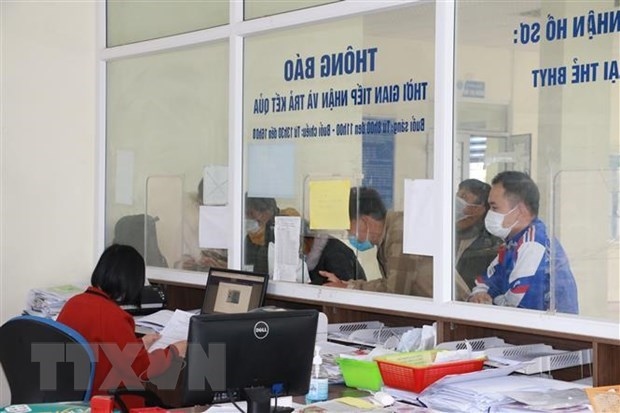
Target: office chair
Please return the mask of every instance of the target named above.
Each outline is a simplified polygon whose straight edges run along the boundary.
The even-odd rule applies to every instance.
[[[12,318],[0,327],[0,361],[11,391],[11,404],[21,404],[66,401],[90,401],[95,367],[95,357],[91,348],[82,335],[66,325],[47,318],[26,315]]]

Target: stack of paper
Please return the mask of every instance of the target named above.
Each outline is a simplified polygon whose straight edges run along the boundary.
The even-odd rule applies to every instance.
[[[444,412],[475,413],[482,413],[490,411],[503,411],[495,410],[500,406],[512,405],[515,401],[514,395],[520,392],[521,397],[526,392],[533,392],[546,393],[584,387],[578,384],[537,377],[518,375],[505,375],[510,369],[514,370],[518,366],[513,366],[509,369],[490,369],[458,376],[447,377],[435,383],[422,392],[418,398],[424,405],[432,409]],[[530,406],[527,411],[537,411]]]
[[[173,311],[164,309],[143,317],[135,317],[135,324],[137,328],[142,327],[152,330],[152,332],[161,332],[171,318],[174,313]]]
[[[32,289],[28,292],[25,311],[27,314],[41,316],[51,318],[55,318],[58,314],[68,299],[77,294],[83,292],[85,288],[73,285],[62,285],[43,289]]]
[[[180,310],[175,310],[164,327],[160,332],[161,336],[148,350],[150,352],[157,349],[162,349],[176,342],[180,341],[187,340],[188,336],[190,318],[195,315],[194,313]]]
[[[150,352],[157,349],[161,349],[179,341],[187,340],[189,328],[190,318],[197,313],[180,310],[170,311],[172,310],[161,310],[157,312],[143,317],[137,318],[135,322],[137,330],[141,328],[146,328],[152,330],[148,332],[156,332],[160,334],[160,338],[151,345],[148,350]]]
[[[317,341],[316,346],[320,349],[320,353],[322,357],[323,365],[328,374],[329,383],[334,384],[343,382],[342,374],[338,365],[336,359],[344,355],[354,354],[359,349],[356,347],[349,346],[327,341]]]

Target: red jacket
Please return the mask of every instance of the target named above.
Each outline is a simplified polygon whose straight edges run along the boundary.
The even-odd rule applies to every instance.
[[[73,297],[64,305],[56,320],[78,331],[91,345],[97,359],[93,387],[93,395],[106,394],[108,389],[121,388],[143,389],[145,381],[162,373],[171,365],[174,358],[179,355],[173,346],[163,350],[158,350],[148,353],[141,339],[134,334],[135,324],[132,316],[127,313],[103,291],[94,287],[89,287],[86,292]]]

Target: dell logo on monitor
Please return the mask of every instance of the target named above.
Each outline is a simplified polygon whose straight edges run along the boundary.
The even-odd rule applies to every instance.
[[[254,326],[254,333],[255,337],[259,339],[263,339],[266,338],[269,332],[269,327],[267,323],[263,321],[258,321]]]

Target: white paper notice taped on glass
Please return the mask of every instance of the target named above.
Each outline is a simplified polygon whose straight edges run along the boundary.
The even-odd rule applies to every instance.
[[[300,261],[299,253],[300,245],[301,217],[275,217],[275,240],[274,269],[273,280],[296,281],[297,277],[297,271]]]
[[[226,205],[228,202],[228,166],[210,165],[203,168],[203,205]]]
[[[199,211],[199,248],[229,248],[230,210],[228,206],[206,206],[202,205]]]
[[[295,198],[297,187],[295,168],[295,145],[288,143],[279,142],[281,143],[256,143],[248,145],[248,157],[247,170],[248,183],[247,188],[248,196],[253,197]]]
[[[404,225],[403,253],[416,254],[431,256],[435,255],[439,243],[438,218],[437,214],[439,210],[437,206],[435,186],[433,180],[420,179],[414,180],[405,179],[404,186]]]

